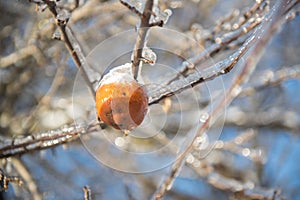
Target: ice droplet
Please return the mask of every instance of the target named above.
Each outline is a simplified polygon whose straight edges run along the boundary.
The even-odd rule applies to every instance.
[[[146,60],[144,61],[150,64],[150,65],[154,65],[156,61],[157,57],[155,53],[156,52],[154,52],[148,47],[144,47],[143,50],[142,57]]]
[[[204,123],[205,122],[206,122],[209,117],[209,115],[206,111],[204,114],[203,112],[200,116],[200,122]]]

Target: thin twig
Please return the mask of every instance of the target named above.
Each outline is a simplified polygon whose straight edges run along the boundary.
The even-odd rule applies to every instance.
[[[78,8],[79,6],[79,0],[74,0],[74,6],[71,10],[71,12],[72,12]]]
[[[209,38],[201,38],[201,40],[209,40],[207,39],[213,40],[214,43],[208,47],[202,52],[190,58],[179,67],[178,74],[165,83],[166,85],[177,79],[181,76],[186,76],[188,72],[192,69],[194,69],[196,65],[201,63],[205,59],[213,56],[217,53],[222,49],[228,48],[230,44],[248,33],[256,27],[261,22],[260,18],[264,13],[267,9],[265,7],[261,8],[260,7],[262,3],[267,3],[263,1],[255,1],[254,5],[248,10],[243,13],[241,18],[239,22],[233,24],[230,32],[226,32],[221,36],[214,36],[218,33],[220,35],[221,29],[223,24],[234,18],[236,12],[232,12],[227,16],[223,17],[219,19],[215,27],[210,31]],[[257,16],[253,16],[256,12],[260,12]],[[253,15],[252,19],[249,18]]]
[[[84,194],[84,200],[91,200],[92,199],[91,196],[91,191],[89,187],[88,186],[84,186],[83,188]]]
[[[265,75],[262,82],[259,82],[252,86],[250,86],[244,89],[243,90],[241,93],[242,97],[244,95],[250,95],[267,87],[268,86],[274,86],[279,84],[288,79],[296,78],[300,79],[300,64],[292,66],[288,67],[281,67],[283,68],[278,70],[274,72],[273,72],[269,70],[265,72],[263,72],[261,73]]]
[[[4,173],[2,169],[0,169],[0,184],[1,182],[0,187],[1,185],[0,190],[0,192],[5,191],[9,188],[8,187],[9,183],[15,183],[20,186],[24,185],[23,184],[23,182],[19,177],[13,176],[8,176]]]
[[[230,72],[243,55],[245,54],[250,47],[247,43],[251,43],[255,38],[251,36],[251,40],[249,40],[240,48],[237,51],[227,58],[204,70],[189,75],[184,79],[177,80],[172,82],[168,85],[158,86],[154,88],[149,88],[149,92],[150,96],[149,101],[149,105],[157,103],[164,98],[169,97],[186,89],[206,81],[211,80],[219,76]]]
[[[144,10],[142,14],[140,27],[139,27],[136,41],[133,52],[132,69],[133,74],[135,79],[137,79],[139,71],[139,67],[140,67],[143,50],[144,46],[145,48],[147,35],[150,25],[150,19],[152,15],[153,4],[153,0],[147,0],[145,4]]]
[[[121,3],[125,6],[130,10],[140,17],[141,18],[143,18],[143,13],[140,12],[137,8],[122,0],[120,0],[120,4]]]
[[[92,82],[89,77],[87,73],[88,67],[86,62],[85,61],[85,57],[80,47],[80,46],[70,28],[67,26],[68,18],[62,20],[58,18],[58,12],[56,2],[48,0],[43,0],[47,5],[55,20],[56,25],[57,25],[61,34],[61,39],[65,44],[76,65],[81,73],[93,97],[95,96],[95,91],[93,87]],[[74,40],[70,41],[70,37],[74,38]]]
[[[296,17],[300,15],[300,9],[298,10],[297,10],[293,12],[292,12],[285,18],[288,20],[292,20]]]
[[[181,76],[185,76],[187,72],[194,68],[204,60],[212,56],[218,52],[223,48],[225,48],[234,41],[235,41],[239,38],[255,28],[255,27],[261,23],[261,20],[258,16],[257,18],[249,21],[242,26],[241,26],[237,29],[231,32],[225,34],[221,37],[219,37],[215,40],[218,41],[204,50],[206,51],[204,51],[199,54],[187,59],[187,62],[183,62],[181,66],[180,65],[179,70],[178,74],[168,80],[164,85],[167,85],[176,80]]]
[[[194,68],[203,60],[214,53],[218,52],[220,49],[234,41],[238,38],[254,28],[261,23],[261,18],[257,18],[257,19],[247,23],[240,27],[240,29],[234,31],[220,38],[220,42],[218,45],[217,43],[211,46],[204,52],[189,59],[188,58],[188,62],[184,62],[180,68],[179,73],[163,84],[154,88],[149,87],[149,95],[150,93],[149,105],[157,103],[161,100],[167,97],[173,96],[174,94],[179,93],[187,88],[215,78],[219,76],[227,73],[231,71],[235,64],[245,53],[247,49],[244,48],[245,45],[240,47],[237,51],[230,56],[210,67],[200,71],[195,72],[185,78],[181,80],[177,80],[180,75],[185,73],[192,68]],[[288,10],[289,10],[295,6],[295,2],[294,1]],[[286,23],[291,19],[287,18]]]
[[[243,17],[241,18],[237,24],[238,25],[233,25],[233,27],[239,27],[244,23],[251,17],[255,14],[254,13],[260,9],[261,5],[263,5],[263,3],[266,5],[268,5],[268,1],[262,0],[257,0],[250,9],[243,13]],[[262,9],[264,9],[263,7]]]
[[[252,73],[256,66],[256,64],[261,56],[265,47],[265,46],[276,32],[281,24],[281,19],[282,15],[286,12],[287,7],[289,4],[285,2],[280,2],[282,3],[277,3],[271,11],[269,16],[264,19],[264,23],[258,28],[248,40],[243,47],[245,51],[252,47],[251,51],[250,56],[248,55],[246,59],[247,61],[244,65],[242,70],[240,74],[236,77],[231,86],[227,91],[224,97],[211,112],[208,116],[207,120],[200,126],[192,140],[183,151],[183,152],[179,154],[168,175],[165,177],[163,182],[155,192],[153,197],[157,200],[162,199],[165,193],[170,187],[176,176],[180,171],[180,167],[184,164],[186,156],[193,148],[193,144],[196,138],[202,135],[209,126],[211,122],[212,123],[217,119],[220,114],[220,112],[225,106],[229,105],[236,96],[240,93],[240,89],[241,85],[247,80]],[[258,41],[256,40],[257,36],[258,37],[262,38]]]

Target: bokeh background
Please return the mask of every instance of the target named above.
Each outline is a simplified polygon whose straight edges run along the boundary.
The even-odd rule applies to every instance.
[[[215,179],[226,185],[231,181],[246,185],[250,190],[257,187],[265,193],[277,188],[280,192],[279,199],[300,199],[300,169],[299,165],[300,143],[300,82],[299,78],[300,58],[300,19],[297,15],[294,19],[285,23],[278,34],[272,39],[252,76],[244,88],[245,92],[241,95],[227,108],[220,137],[209,140],[211,130],[207,131],[206,139],[209,144],[216,142],[216,149],[209,153],[198,167],[203,169],[205,164],[217,175],[225,177],[224,181],[219,176]],[[78,75],[77,68],[62,42],[51,38],[56,32],[56,27],[49,11],[37,12],[34,4],[27,1],[0,1],[0,139],[34,134],[56,129],[74,123],[74,118],[87,121],[93,113],[90,107],[86,107],[86,101],[91,101],[91,96],[87,92],[82,95],[74,94],[74,88]],[[7,175],[20,177],[24,185],[10,184],[7,191],[1,191],[0,199],[83,199],[83,186],[88,185],[92,192],[92,199],[149,199],[169,170],[168,166],[152,172],[138,174],[121,172],[106,166],[89,153],[81,141],[77,141],[46,150],[28,153],[23,155],[1,160],[1,168]],[[73,13],[69,23],[73,30],[85,54],[88,55],[99,43],[116,34],[135,28],[140,19],[117,1],[106,1],[90,0],[80,1],[79,6]],[[175,30],[199,41],[203,49],[212,44],[214,39],[202,41],[201,37],[208,35],[219,19],[238,10],[242,13],[253,5],[255,1],[240,1],[236,0],[220,1],[175,0],[159,2],[161,9],[172,9],[172,14],[165,27]],[[184,166],[180,174],[176,179],[172,188],[167,194],[166,199],[238,199],[232,190],[219,187],[200,171]],[[298,70],[298,75],[274,84],[261,84],[278,70],[291,67]],[[172,121],[167,121],[163,130],[166,137],[171,140],[178,129]],[[225,47],[208,60],[212,63],[228,56],[233,50]],[[107,159],[115,160],[122,165],[132,161],[126,158],[120,159],[102,149]],[[231,73],[222,76],[225,87],[237,75],[238,69],[234,69]],[[178,40],[180,48],[173,51],[183,56],[190,44]],[[207,91],[207,86],[204,84],[193,89],[205,97],[210,97]],[[198,110],[208,104],[200,97],[201,105],[189,104],[188,110]],[[182,60],[165,55],[171,65],[175,65]],[[176,98],[173,102],[169,112],[176,112]],[[155,144],[135,144],[142,149]],[[73,1],[61,1],[63,5],[72,6]],[[162,102],[157,110],[161,113],[166,102]],[[172,42],[172,38],[159,37],[167,43]],[[147,72],[154,82],[157,76]],[[188,157],[186,162],[193,164],[192,157]],[[226,22],[223,31],[218,32],[223,35],[226,30]],[[250,91],[250,87],[262,85]],[[130,2],[138,5],[139,0]],[[190,101],[183,95],[182,100]],[[238,142],[248,137],[246,142]],[[193,128],[188,126],[187,132]],[[183,119],[180,123],[187,123]],[[275,3],[271,1],[271,6]],[[160,73],[157,69],[155,73]]]

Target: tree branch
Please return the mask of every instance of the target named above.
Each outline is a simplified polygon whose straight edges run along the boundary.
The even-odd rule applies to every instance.
[[[202,135],[206,131],[210,124],[214,123],[220,114],[222,108],[230,104],[235,97],[241,92],[240,88],[243,83],[247,80],[252,73],[256,66],[256,64],[261,56],[266,45],[272,37],[277,31],[282,23],[282,16],[288,11],[288,7],[291,2],[281,2],[276,4],[271,10],[268,15],[263,22],[246,42],[240,51],[246,51],[251,46],[251,51],[245,59],[247,62],[243,66],[241,73],[234,79],[233,83],[230,88],[226,91],[226,95],[220,101],[217,105],[210,113],[207,119],[199,128],[193,138],[193,139],[182,152],[177,156],[177,160],[175,162],[172,166],[168,175],[164,178],[163,182],[155,192],[153,197],[157,200],[162,199],[166,192],[166,191],[170,189],[172,183],[180,171],[180,167],[185,163],[185,159],[187,155],[193,148],[193,144],[196,138]],[[257,38],[261,38],[258,41]]]
[[[81,125],[77,126],[73,125],[63,128],[57,130],[53,130],[48,132],[26,137],[27,138],[9,139],[1,139],[6,142],[1,146],[0,151],[0,158],[4,158],[37,150],[49,148],[62,144],[76,140],[83,133],[87,133],[91,130],[99,129],[99,123],[91,122],[89,126]],[[194,85],[214,78],[225,73],[228,73],[240,58],[247,50],[251,46],[249,41],[242,46],[239,50],[233,54],[229,58],[222,61],[202,72],[192,74],[187,77],[187,79],[182,82],[182,80],[175,81],[168,86],[163,87],[159,88],[149,88],[149,94],[150,98],[149,105],[156,103],[162,99],[166,97],[170,96],[187,88]],[[286,70],[286,76],[280,78],[278,79],[291,77],[294,72],[293,68],[290,70]],[[277,81],[276,76],[269,82]],[[282,72],[278,72],[278,73],[282,74]]]
[[[139,71],[139,68],[141,64],[141,60],[143,51],[144,46],[145,47],[147,35],[150,25],[150,19],[152,15],[153,4],[153,0],[147,0],[145,4],[144,10],[141,17],[141,22],[140,26],[138,30],[138,34],[134,48],[133,52],[132,69],[133,74],[135,79],[137,79]]]
[[[178,74],[168,80],[164,85],[168,85],[169,84],[175,80],[179,79],[180,76],[186,76],[188,71],[192,70],[190,69],[195,69],[196,65],[200,64],[202,61],[212,56],[213,56],[223,48],[225,48],[229,46],[233,41],[235,41],[242,36],[247,34],[261,23],[261,15],[267,10],[265,9],[259,10],[259,7],[263,1],[256,1],[256,2],[251,8],[251,9],[246,11],[243,16],[244,16],[242,21],[235,25],[232,26],[237,28],[230,32],[226,33],[222,36],[220,36],[215,39],[215,43],[208,47],[202,52],[195,56],[188,59],[187,58],[187,62],[183,62],[181,66],[180,65]],[[254,11],[261,11],[261,13],[253,18],[253,19],[246,21],[244,21],[256,12]],[[217,25],[219,26],[215,27],[211,34],[211,35],[215,35],[216,30],[215,29],[221,25]],[[225,17],[225,19],[221,20],[220,24],[224,23],[224,21],[229,17]]]
[[[100,129],[100,123],[96,121],[89,124],[73,125],[66,127],[61,128],[57,130],[52,130],[47,132],[34,135],[30,135],[25,137],[9,139],[5,138],[1,138],[1,143],[4,143],[0,148],[0,159],[22,154],[33,151],[51,148],[63,144],[68,143],[77,139],[83,134],[87,134],[88,133]]]
[[[130,10],[140,17],[141,18],[143,18],[143,13],[140,12],[136,7],[132,6],[128,3],[122,0],[120,0],[120,4],[121,3],[125,6]]]
[[[203,70],[200,70],[193,73],[182,79],[176,80],[179,78],[180,74],[183,75],[191,68],[196,68],[197,64],[213,54],[217,52],[222,48],[234,41],[249,31],[255,28],[260,24],[262,19],[259,17],[254,20],[246,23],[238,29],[225,35],[220,38],[220,43],[217,43],[207,48],[206,51],[189,59],[188,58],[188,62],[183,62],[179,69],[179,74],[175,76],[165,83],[154,88],[148,85],[149,99],[149,105],[157,103],[164,98],[169,97],[186,89],[209,80],[211,80],[219,76],[230,72],[243,55],[246,53],[251,46],[251,44],[246,44],[252,42],[249,40],[256,40],[256,38],[249,36],[242,46],[227,58],[226,58],[212,66]],[[299,1],[294,1],[286,11],[283,15],[287,14]],[[285,23],[294,18],[287,17]],[[294,15],[293,13],[288,16]]]
[[[61,36],[60,40],[61,39],[65,44],[76,65],[80,71],[93,97],[95,96],[95,91],[93,87],[92,82],[89,77],[87,71],[89,69],[90,69],[85,60],[85,55],[84,55],[78,42],[72,31],[67,25],[69,18],[61,19],[58,17],[59,13],[57,9],[57,6],[55,1],[47,0],[43,0],[43,1],[48,7],[48,8],[52,14],[56,24],[58,26]]]
[[[91,191],[89,187],[88,186],[84,186],[83,188],[84,194],[84,200],[91,200],[92,199],[91,196]]]
[[[0,192],[5,191],[9,188],[8,187],[9,183],[15,183],[20,186],[23,185],[23,181],[17,177],[15,176],[8,176],[4,173],[2,169],[0,169],[0,184],[1,182],[0,186],[1,186],[0,188]]]

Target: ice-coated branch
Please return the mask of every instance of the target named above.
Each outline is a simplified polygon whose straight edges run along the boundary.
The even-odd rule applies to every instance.
[[[213,56],[221,50],[226,48],[235,41],[239,39],[254,29],[258,25],[261,23],[263,15],[267,9],[267,6],[259,7],[264,3],[268,4],[264,1],[256,1],[252,7],[248,10],[243,13],[243,17],[236,23],[232,24],[232,30],[222,35],[215,38],[213,44],[207,47],[206,47],[204,51],[188,59],[187,58],[187,62],[183,62],[179,69],[178,74],[168,80],[165,84],[166,86],[175,80],[179,79],[180,76],[186,76],[186,73],[208,58]],[[234,12],[227,16],[223,17],[218,21],[216,26],[210,31],[209,37],[213,38],[217,32],[225,22],[229,23],[228,21],[233,19]],[[253,16],[256,12],[257,16]]]
[[[121,0],[120,2],[127,7],[141,18],[140,25],[138,29],[138,33],[134,47],[133,52],[132,67],[132,71],[135,79],[137,79],[139,71],[140,66],[142,61],[142,58],[143,50],[146,44],[147,36],[149,29],[149,28],[154,25],[150,23],[150,20],[153,13],[153,10],[154,0],[146,0],[146,1],[143,12],[141,14],[136,8]]]
[[[210,124],[214,122],[218,117],[222,108],[229,105],[233,100],[233,99],[237,97],[240,92],[241,85],[249,78],[255,68],[258,61],[262,55],[266,45],[277,31],[282,23],[282,19],[284,15],[290,8],[291,2],[277,2],[264,19],[262,23],[255,31],[250,37],[239,51],[247,51],[251,49],[249,53],[244,58],[248,61],[242,64],[242,69],[240,73],[234,80],[230,88],[226,91],[226,95],[222,98],[216,106],[209,114],[206,121],[202,124],[200,126],[196,132],[192,140],[182,152],[178,155],[176,160],[172,166],[168,174],[163,180],[162,184],[158,187],[153,196],[153,198],[157,200],[162,199],[165,194],[167,190],[171,189],[171,185],[176,177],[180,172],[181,166],[183,166],[187,155],[193,148],[193,144],[196,138],[202,135],[206,131]],[[260,38],[259,40],[256,38]]]
[[[150,19],[152,14],[153,4],[154,1],[152,0],[147,0],[145,4],[144,10],[141,17],[141,21],[140,26],[138,30],[138,34],[136,40],[136,41],[133,52],[132,69],[134,76],[135,79],[137,79],[140,65],[143,51],[144,46],[145,47],[147,35],[150,25]]]
[[[43,3],[46,4],[54,19],[57,26],[59,30],[60,34],[58,39],[62,40],[65,44],[65,45],[74,61],[77,67],[80,71],[92,95],[95,96],[95,91],[93,87],[92,81],[90,79],[88,75],[87,70],[90,69],[85,59],[85,56],[76,38],[71,29],[67,24],[69,20],[69,16],[63,16],[67,14],[59,10],[55,1],[47,0],[42,0],[38,2],[32,1],[35,3],[39,4]],[[75,4],[75,8],[73,9],[77,8],[78,4],[76,2]]]
[[[63,144],[68,143],[77,139],[83,134],[86,134],[100,128],[100,123],[95,121],[89,124],[85,124],[77,125],[76,124],[60,128],[60,129],[48,131],[46,132],[28,136],[20,138],[0,138],[0,143],[2,143],[0,147],[0,159],[22,154],[33,151],[51,148]]]
[[[149,87],[148,90],[150,95],[149,101],[149,105],[157,103],[164,98],[169,97],[186,89],[192,87],[196,85],[213,79],[219,76],[230,72],[243,55],[248,51],[252,43],[256,41],[255,33],[254,33],[248,37],[248,38],[238,50],[237,50],[228,57],[222,60],[210,67],[202,70],[196,71],[182,79],[177,80],[178,76],[172,78],[164,84],[157,86],[154,88]],[[222,48],[246,33],[246,32],[255,28],[261,23],[262,18],[258,18],[253,21],[246,23],[238,29],[220,38],[220,43],[211,46],[204,52],[189,59],[189,61],[183,63],[180,69],[180,73],[186,73],[189,67],[195,68],[198,63],[205,59],[213,53],[218,51]],[[282,16],[286,15],[299,1],[291,1],[289,6],[283,14],[282,12]],[[284,22],[288,22],[292,18],[288,17],[294,14],[289,14]]]

